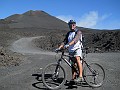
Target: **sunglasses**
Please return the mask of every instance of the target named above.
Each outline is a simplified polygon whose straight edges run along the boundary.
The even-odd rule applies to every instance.
[[[68,25],[70,26],[75,26],[77,24],[72,24],[74,23],[70,24]]]

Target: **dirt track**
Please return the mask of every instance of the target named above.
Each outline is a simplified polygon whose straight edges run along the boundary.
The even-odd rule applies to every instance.
[[[31,41],[30,38],[26,38],[30,40],[27,42],[26,42],[25,38],[23,38],[19,40],[14,42],[13,45],[17,45],[15,46],[13,47],[17,47],[18,44],[21,49],[14,48],[14,49],[18,49],[16,51],[20,53],[18,50],[20,50],[22,54],[24,54],[26,58],[24,61],[24,63],[19,66],[15,66],[7,68],[0,68],[0,90],[42,90],[46,89],[43,85],[42,80],[41,82],[41,78],[42,68],[43,68],[49,63],[54,62],[56,61],[54,55],[56,54],[53,52],[49,52],[41,51],[38,53],[39,50],[35,47],[30,45]],[[119,53],[89,53],[87,57],[87,61],[90,62],[96,62],[100,64],[104,67],[106,74],[105,82],[104,82],[103,86],[99,88],[95,88],[94,90],[119,90],[120,86],[120,65],[120,57]],[[77,88],[75,87],[69,89],[73,90],[92,90],[92,88],[91,87],[83,86],[78,86]],[[67,90],[68,88],[69,87],[64,85],[61,90]],[[69,81],[71,77],[69,71],[67,75],[68,76],[67,78]],[[63,66],[65,66],[67,70],[69,70],[67,66],[65,65]],[[20,44],[23,43],[24,45]],[[22,51],[26,51],[27,52],[24,52]],[[34,52],[38,51],[37,52],[37,53]],[[24,46],[26,45],[27,47]],[[24,40],[24,44],[23,42]],[[15,44],[16,42],[17,44]]]

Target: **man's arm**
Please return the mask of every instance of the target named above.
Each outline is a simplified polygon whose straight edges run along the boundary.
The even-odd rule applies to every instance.
[[[59,49],[63,48],[65,44],[66,45],[68,42],[68,38],[69,32],[68,32],[65,37],[65,38],[59,47]]]

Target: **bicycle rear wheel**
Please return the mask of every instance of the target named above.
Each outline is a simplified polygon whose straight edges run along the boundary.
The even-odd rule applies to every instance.
[[[47,65],[44,69],[42,75],[42,79],[43,83],[47,88],[52,89],[58,89],[65,83],[66,77],[65,71],[63,67],[57,64],[52,63],[52,64]]]
[[[96,63],[93,63],[87,66],[88,65],[86,65],[83,72],[85,81],[91,86],[94,87],[100,87],[102,85],[105,78],[105,72],[102,66]]]

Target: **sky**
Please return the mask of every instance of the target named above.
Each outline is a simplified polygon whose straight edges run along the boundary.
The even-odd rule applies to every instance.
[[[0,19],[3,19],[14,14],[21,14],[30,10],[41,10],[66,22],[67,22],[71,19],[75,20],[77,24],[77,26],[88,28],[99,29],[106,29],[110,30],[115,29],[120,29],[120,0],[0,0]]]

